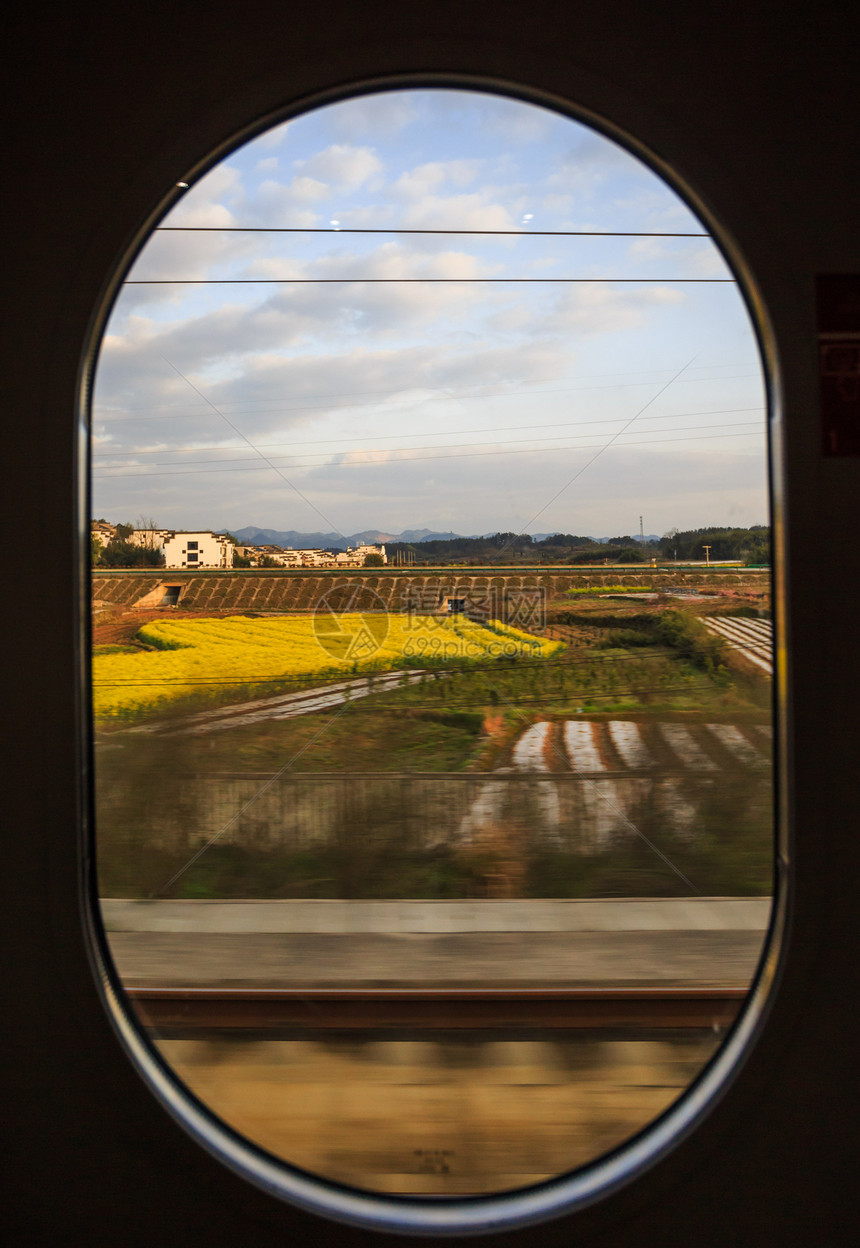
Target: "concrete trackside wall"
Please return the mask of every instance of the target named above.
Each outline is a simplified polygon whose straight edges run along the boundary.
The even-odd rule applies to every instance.
[[[124,572],[94,570],[92,584],[93,603],[122,608],[156,605],[161,586],[180,585],[177,607],[196,610],[284,612],[313,610],[324,597],[333,610],[368,610],[377,609],[429,611],[443,609],[449,597],[478,601],[490,599],[494,592],[540,593],[550,600],[573,588],[634,586],[645,591],[718,588],[731,591],[768,593],[770,582],[768,571],[747,569],[695,570],[657,567],[644,569],[556,570],[526,569],[470,572],[462,569],[418,571],[414,569],[375,569],[371,572],[251,570],[180,572],[160,570]]]

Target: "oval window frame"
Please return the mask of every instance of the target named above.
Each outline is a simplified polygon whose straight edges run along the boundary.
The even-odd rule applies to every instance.
[[[97,890],[91,654],[88,632],[81,664],[81,728],[87,771],[81,866],[82,914],[91,963],[112,1027],[140,1077],[179,1126],[218,1161],[266,1193],[319,1216],[372,1231],[434,1237],[486,1234],[535,1226],[602,1201],[641,1176],[681,1145],[730,1089],[767,1021],[784,964],[791,889],[789,826],[785,772],[787,700],[786,694],[785,579],[781,572],[784,541],[780,504],[784,494],[780,431],[782,420],[780,368],[770,320],[753,274],[729,232],[682,176],[642,141],[615,122],[565,98],[521,84],[480,75],[437,72],[367,78],[303,96],[245,125],[184,173],[144,218],[107,277],[82,352],[78,393],[78,532],[89,533],[91,474],[91,403],[95,361],[122,283],[154,231],[184,192],[234,151],[278,125],[325,106],[395,90],[460,90],[505,97],[544,108],[588,127],[632,153],[668,185],[702,222],[736,280],[757,342],[766,395],[768,484],[774,548],[771,582],[775,635],[775,666],[772,703],[774,727],[774,888],[768,926],[755,975],[740,1014],[714,1056],[671,1106],[623,1144],[586,1165],[534,1186],[485,1196],[433,1197],[391,1196],[353,1188],[319,1177],[272,1156],[223,1122],[183,1084],[137,1023],[109,951]],[[90,630],[88,544],[83,542],[80,574]]]

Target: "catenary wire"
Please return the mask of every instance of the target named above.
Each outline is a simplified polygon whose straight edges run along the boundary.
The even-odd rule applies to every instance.
[[[595,448],[587,446],[556,448],[548,447],[534,448],[520,448],[510,451],[468,452],[457,455],[433,455],[417,456],[411,459],[392,460],[387,462],[401,466],[408,463],[420,463],[424,461],[509,455],[546,454],[561,450],[589,450]],[[183,468],[178,472],[132,472],[121,470],[116,472],[106,466],[92,475],[104,480],[122,477],[139,477],[181,475],[203,475],[207,473],[226,472],[260,471],[263,466],[276,468],[265,459],[263,464],[244,467],[187,469]],[[636,446],[647,446],[725,438],[760,437],[764,431],[763,427],[749,433],[709,434],[701,438],[696,437],[659,439],[621,444],[621,449]],[[333,464],[303,465],[307,468],[324,467],[334,468],[372,466],[379,463],[373,460],[358,460]],[[554,502],[554,497],[529,523],[533,523]],[[583,472],[598,456],[594,456],[582,469]],[[604,443],[599,452],[608,449],[608,445]]]
[[[253,450],[258,454],[265,464],[316,513],[331,530],[343,538],[344,536],[340,531],[311,500],[307,498],[299,488],[285,476],[281,470],[271,463],[263,452],[258,450],[248,437],[204,395],[170,360],[162,357],[169,366],[206,404]]]
[[[459,449],[487,445],[484,441],[478,443],[440,444],[400,448],[382,448],[365,452],[370,456],[393,453],[405,457],[395,462],[410,462],[414,458],[423,458],[415,452],[442,450],[451,450],[452,454],[443,458],[456,458],[467,455],[470,451]],[[151,455],[178,454],[186,452],[205,452],[230,451],[240,449],[235,447],[211,448],[163,448],[157,451],[144,452],[128,451],[104,452],[100,453],[112,458]],[[745,428],[754,425],[764,428],[762,421],[743,421],[701,426],[690,426],[679,429],[665,429],[643,430],[643,433],[654,434],[697,431],[709,429]],[[499,445],[505,447],[538,441],[548,443],[595,438],[595,433],[583,433],[578,435],[569,434],[538,438],[532,437],[509,440]],[[175,466],[206,464],[248,463],[247,459],[203,460],[179,461]],[[271,456],[272,462],[283,459],[293,462],[300,459],[313,459],[324,452],[307,452],[300,455],[290,453]],[[379,462],[369,458],[360,460],[350,459],[351,464]],[[533,452],[545,449],[568,449],[564,447],[532,447]],[[168,461],[152,465],[159,467],[174,466]],[[585,422],[590,423],[616,423],[624,418],[619,418],[614,422]],[[337,454],[350,454],[351,447],[344,451]],[[285,444],[265,444],[269,450],[273,446]],[[114,465],[101,465],[106,471]],[[321,465],[307,466],[324,466],[327,461],[323,460]]]
[[[160,226],[153,232],[208,232],[231,233],[353,234],[388,235],[392,234],[429,235],[543,237],[628,237],[711,238],[707,232],[574,231],[449,229],[435,228],[402,228],[394,226],[386,228],[338,227],[253,227],[231,226]]]
[[[134,279],[124,281],[123,286],[180,285],[192,286],[213,285],[300,285],[323,284],[357,285],[362,284],[587,284],[737,284],[737,278],[684,278],[670,277],[662,278],[576,277],[506,277],[502,278],[440,277],[381,278],[375,277],[319,278],[290,278],[178,279]]]
[[[611,436],[596,452],[540,509],[523,528],[523,532],[529,529],[549,507],[589,469],[594,462],[622,436],[645,411],[689,369],[701,353],[701,350],[692,357],[667,381],[655,393],[627,422],[622,429]],[[724,436],[739,436],[737,435],[710,435],[715,437]]]
[[[633,376],[645,377],[644,381],[632,383],[614,383],[610,386],[595,386],[573,387],[572,389],[581,390],[622,387],[634,385],[651,385],[654,379],[649,375],[655,373],[659,374],[671,371],[667,369],[657,369],[645,370],[638,370],[614,371],[610,373],[583,374],[583,378],[594,377],[599,378]],[[402,393],[403,387],[393,389],[356,391],[352,390],[310,396],[316,399],[328,399],[342,397],[367,397]],[[733,362],[722,364],[706,364],[698,366],[699,370],[717,368],[730,369],[744,366]],[[450,389],[439,387],[423,387],[442,393],[448,398],[457,399],[457,395],[452,393]],[[494,397],[493,395],[508,395],[516,392],[503,391],[482,395],[464,395],[459,397],[468,398]],[[523,378],[520,384],[538,385],[543,380],[556,380],[556,378],[532,378],[527,381]],[[571,388],[566,388],[562,390],[544,391],[538,393],[567,393]],[[129,411],[152,410],[148,408],[131,408],[124,406],[122,410]],[[733,378],[715,378],[695,379],[691,378],[688,380],[730,380]],[[259,408],[259,404],[270,402],[265,400],[252,401],[252,405]],[[247,401],[244,412],[232,412],[233,415],[248,414]],[[758,374],[741,374],[742,377],[754,376]],[[228,403],[221,406],[227,408],[234,405]],[[280,410],[263,408],[262,410]],[[113,410],[107,407],[103,410]]]
[[[379,435],[272,443],[258,443],[258,447],[270,450],[286,446],[325,446],[337,444],[389,440],[401,440],[428,436],[432,431],[421,431],[415,433]],[[623,417],[595,420],[555,422],[544,424],[454,430],[443,435],[451,437],[472,434],[493,434],[507,432],[520,432],[530,429],[568,428],[573,426],[598,425],[621,422]],[[114,451],[93,451],[93,457],[112,457],[123,455],[158,455],[168,453],[177,454],[191,452],[230,450],[230,447],[196,447],[166,448],[148,451],[125,451],[118,449]],[[687,417],[745,413],[764,410],[759,406],[734,409],[713,409],[708,411],[675,413],[652,417],[651,419],[668,420]],[[422,446],[408,449],[427,449]]]
[[[434,403],[447,402],[463,403],[495,398],[538,399],[546,395],[564,394],[600,390],[639,388],[653,383],[647,381],[631,383],[617,383],[601,386],[567,387],[529,392],[511,391],[499,391],[478,395],[460,395],[443,392],[410,401],[410,408],[430,402]],[[310,411],[351,411],[361,407],[379,408],[379,401],[366,403],[325,404],[306,404],[296,407],[278,406],[253,410],[243,407],[229,414],[235,416],[255,416],[272,412],[293,413],[302,413]],[[163,414],[116,417],[94,415],[94,424],[129,423],[154,420],[198,419],[209,414],[205,411],[171,412]],[[758,373],[733,374],[727,377],[681,378],[680,383],[706,384],[713,381],[721,382],[760,377]],[[402,390],[374,392],[387,395],[402,393]],[[386,408],[387,413],[393,409]]]

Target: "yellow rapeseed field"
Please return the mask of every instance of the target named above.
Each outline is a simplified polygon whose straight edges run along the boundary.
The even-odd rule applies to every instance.
[[[306,685],[349,675],[458,660],[480,662],[512,657],[545,658],[562,648],[561,643],[544,640],[494,620],[484,627],[459,616],[441,619],[424,615],[320,614],[313,616],[265,618],[163,619],[140,629],[138,638],[155,650],[94,656],[93,693],[95,715],[100,718],[131,718],[180,700],[218,701],[240,690],[243,696],[274,693],[291,683]]]

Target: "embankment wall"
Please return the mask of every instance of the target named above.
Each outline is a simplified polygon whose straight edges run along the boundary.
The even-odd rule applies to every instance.
[[[392,569],[349,572],[311,572],[242,570],[174,573],[164,569],[144,572],[94,571],[92,581],[93,604],[130,609],[138,606],[155,607],[160,588],[180,587],[175,605],[194,610],[275,612],[312,611],[324,600],[334,610],[438,610],[450,597],[484,601],[501,592],[545,595],[546,599],[557,598],[570,589],[608,587],[622,584],[648,591],[717,588],[741,593],[770,591],[770,573],[762,569],[682,569],[659,567],[639,569],[511,569],[470,571],[463,569],[438,570]]]

